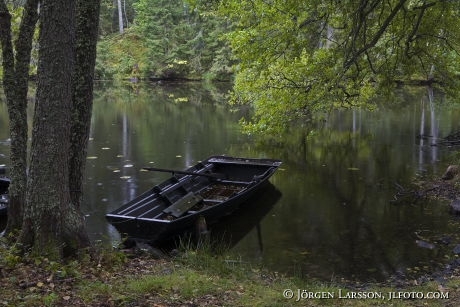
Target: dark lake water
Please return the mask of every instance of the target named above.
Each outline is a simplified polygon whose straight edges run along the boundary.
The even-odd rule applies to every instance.
[[[120,240],[119,233],[105,221],[104,215],[145,190],[167,178],[168,174],[139,171],[144,166],[183,169],[211,155],[222,154],[238,156],[280,158],[284,165],[270,180],[276,188],[264,193],[258,201],[254,200],[255,212],[244,212],[215,227],[212,231],[233,233],[232,252],[236,260],[259,263],[275,271],[330,280],[341,278],[364,280],[381,280],[400,272],[409,276],[437,267],[454,258],[453,249],[459,242],[460,221],[449,213],[448,202],[394,198],[400,188],[410,189],[410,182],[432,175],[440,176],[447,165],[447,160],[455,156],[455,150],[440,146],[432,146],[436,140],[460,129],[460,108],[443,103],[441,97],[423,89],[398,93],[397,98],[374,112],[355,110],[336,112],[308,138],[294,131],[289,135],[288,144],[258,142],[255,138],[242,134],[238,122],[240,118],[247,115],[247,109],[236,109],[225,104],[226,87],[210,90],[198,85],[140,85],[136,87],[118,85],[100,84],[97,89],[94,107],[83,206],[89,233],[94,240]],[[7,164],[9,151],[6,106],[0,101],[0,164]],[[417,246],[416,239],[432,243],[436,248],[430,249]],[[450,239],[450,244],[436,243]]]

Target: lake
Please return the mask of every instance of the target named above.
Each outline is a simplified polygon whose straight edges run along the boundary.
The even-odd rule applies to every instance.
[[[455,149],[436,145],[436,140],[460,129],[460,108],[443,102],[442,96],[423,88],[400,91],[391,102],[387,102],[375,111],[355,110],[334,112],[309,135],[293,130],[285,142],[264,142],[242,133],[238,121],[251,113],[246,107],[236,108],[226,104],[227,85],[222,84],[217,88],[206,88],[199,84],[132,84],[118,85],[97,83],[94,105],[82,209],[86,215],[88,231],[93,240],[109,240],[116,243],[121,237],[105,220],[104,215],[145,190],[167,178],[170,174],[139,171],[144,165],[182,170],[209,156],[222,154],[249,157],[282,159],[284,164],[271,180],[275,188],[254,201],[255,212],[242,212],[210,230],[215,233],[228,234],[233,238],[231,254],[239,261],[258,263],[274,271],[298,276],[319,278],[328,281],[342,278],[366,281],[386,279],[396,274],[410,276],[441,267],[447,260],[456,258],[452,250],[460,241],[457,233],[460,228],[459,218],[450,215],[447,201],[430,201],[402,195],[412,188],[412,182],[431,176],[441,176],[450,158],[455,157]],[[6,106],[0,101],[0,164],[8,164],[9,149]],[[434,244],[434,248],[419,247],[417,240]]]

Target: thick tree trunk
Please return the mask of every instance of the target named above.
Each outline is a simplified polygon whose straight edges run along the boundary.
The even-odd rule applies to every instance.
[[[37,99],[36,101],[33,128],[30,167],[29,171],[25,212],[20,242],[37,253],[55,259],[60,259],[68,252],[72,253],[77,249],[88,245],[89,241],[85,230],[82,216],[71,203],[69,188],[69,168],[70,130],[72,91],[72,76],[74,71],[75,53],[75,0],[43,0],[40,6],[40,27]]]
[[[96,57],[96,51],[99,23],[100,0],[77,0],[77,14],[76,37],[77,43],[76,52],[75,75],[73,95],[72,116],[71,141],[70,162],[69,160],[70,173],[69,184],[72,202],[76,208],[80,208],[83,173],[85,168],[87,152],[87,145],[89,137],[92,109],[94,72]]]
[[[26,174],[27,160],[27,99],[30,57],[31,57],[32,43],[35,27],[38,17],[37,9],[38,5],[38,0],[28,0],[25,5],[23,18],[20,25],[18,38],[15,43],[16,56],[14,57],[13,47],[11,39],[11,26],[9,13],[4,1],[0,1],[0,16],[1,20],[0,33],[2,43],[4,78],[4,88],[7,101],[10,123],[11,149],[11,160],[10,177],[12,180],[9,190],[10,203],[8,209],[8,221],[6,232],[7,233],[20,228],[22,223],[27,178]]]

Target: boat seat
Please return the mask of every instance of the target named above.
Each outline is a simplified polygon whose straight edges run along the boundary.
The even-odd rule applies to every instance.
[[[195,205],[200,202],[204,200],[203,199],[200,195],[196,195],[192,192],[190,192],[167,208],[163,210],[163,212],[171,215],[177,218],[181,216]]]

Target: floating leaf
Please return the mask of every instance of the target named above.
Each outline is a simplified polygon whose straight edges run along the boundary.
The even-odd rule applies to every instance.
[[[129,179],[132,177],[130,176],[121,176],[120,179],[125,179],[123,180]]]
[[[175,98],[174,101],[176,103],[184,102],[188,102],[188,98],[186,97],[178,97],[180,98]]]
[[[122,167],[126,168],[130,168],[134,166],[133,164],[126,164]]]
[[[181,155],[176,155],[176,158],[181,158],[183,156]]]
[[[109,150],[111,148],[107,147],[103,147],[100,149],[105,150]]]
[[[358,171],[361,169],[354,167],[349,167],[348,170],[353,171]]]
[[[121,154],[119,154],[115,157],[120,158],[125,156]]]
[[[99,158],[96,156],[88,156],[87,159],[89,160],[93,160]]]

